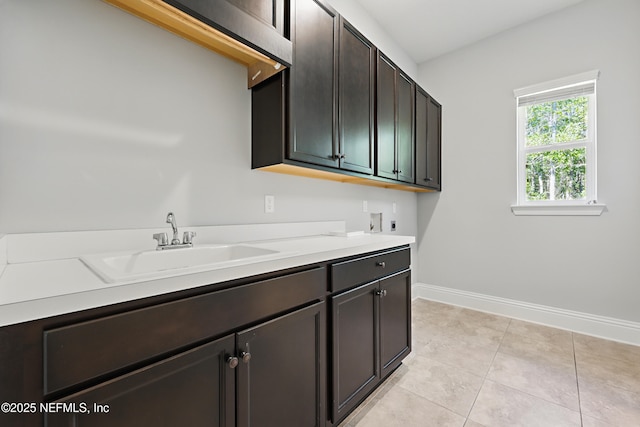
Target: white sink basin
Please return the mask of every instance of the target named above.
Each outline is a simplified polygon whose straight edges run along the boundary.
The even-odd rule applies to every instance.
[[[210,270],[256,262],[277,256],[280,252],[273,250],[247,245],[205,245],[189,248],[171,249],[159,251],[153,250],[138,252],[127,252],[87,255],[80,258],[86,265],[102,278],[108,282],[130,281],[136,279],[151,279]]]

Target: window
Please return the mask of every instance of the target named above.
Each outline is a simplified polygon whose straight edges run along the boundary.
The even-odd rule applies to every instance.
[[[539,214],[574,214],[581,210],[572,207],[581,206],[597,207],[596,198],[596,84],[598,70],[519,89],[514,92],[517,102],[518,181],[517,185],[518,203],[513,213],[532,212]]]

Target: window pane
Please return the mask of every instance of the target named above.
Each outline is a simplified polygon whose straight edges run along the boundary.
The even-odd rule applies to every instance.
[[[526,137],[525,146],[538,146],[566,142],[583,140],[587,137],[588,109],[588,104],[589,98],[587,96],[554,101],[527,106]]]
[[[553,150],[528,154],[526,161],[526,196],[528,201],[541,200],[586,200],[586,148],[580,148],[563,150]]]

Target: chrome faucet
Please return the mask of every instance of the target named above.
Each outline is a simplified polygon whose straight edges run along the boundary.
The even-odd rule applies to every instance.
[[[178,228],[176,223],[175,216],[172,212],[169,212],[165,222],[171,225],[173,233],[173,238],[169,244],[167,233],[157,233],[152,236],[158,243],[156,250],[174,249],[192,247],[193,245],[193,239],[196,235],[196,233],[192,231],[185,231],[183,237],[183,242],[181,243],[178,237]]]
[[[172,228],[173,232],[173,238],[171,242],[171,245],[179,245],[180,241],[178,237],[178,230],[174,214],[171,212],[169,212],[166,219],[166,223],[170,224]]]

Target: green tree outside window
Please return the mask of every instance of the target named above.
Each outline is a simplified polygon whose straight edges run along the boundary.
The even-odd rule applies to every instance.
[[[528,153],[526,157],[526,194],[527,200],[575,200],[586,199],[586,151],[585,147],[577,148],[544,150],[544,147],[584,140],[587,136],[588,128],[588,105],[589,99],[585,97],[577,97],[568,99],[536,104],[527,107],[526,119],[525,142],[526,147],[541,147],[541,150]]]

